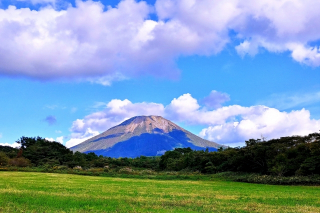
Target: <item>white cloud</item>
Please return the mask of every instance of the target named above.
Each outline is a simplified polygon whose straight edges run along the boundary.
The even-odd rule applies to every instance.
[[[302,44],[291,44],[289,48],[292,50],[292,54],[293,59],[301,63],[316,67],[316,66],[320,66],[320,48],[318,47],[314,47],[306,46]]]
[[[114,126],[127,119],[137,115],[163,115],[164,109],[163,104],[149,103],[144,102],[140,103],[133,103],[126,99],[124,100],[114,99],[105,105],[106,107],[103,111],[99,111],[91,114],[87,116],[82,119],[78,119],[74,121],[70,130],[72,132],[70,140],[66,142],[66,147],[71,147],[76,145],[98,134],[102,131],[104,131]],[[101,106],[101,103],[98,103],[99,107]]]
[[[18,143],[14,142],[13,144],[5,143],[0,143],[1,146],[9,146],[15,148],[19,148],[20,146]]]
[[[320,120],[310,119],[310,115],[309,111],[304,109],[290,112],[282,112],[274,108],[264,108],[266,109],[257,114],[253,114],[241,115],[241,120],[238,122],[225,122],[225,124],[209,126],[201,131],[200,136],[216,142],[228,145],[240,144],[244,145],[244,141],[253,138],[255,139],[263,137],[269,139],[295,135],[306,135],[313,132],[317,132],[320,128]]]
[[[294,60],[312,66],[320,66],[320,51],[318,46],[311,43],[320,40],[320,12],[320,5],[318,0],[267,0],[255,1],[227,0],[223,1],[211,0],[157,0],[153,8],[144,1],[124,0],[115,7],[105,7],[102,3],[91,1],[76,1],[76,7],[71,6],[63,10],[56,10],[50,7],[45,7],[37,11],[26,8],[18,9],[12,5],[7,9],[0,9],[0,73],[9,76],[26,76],[38,79],[50,80],[55,79],[72,79],[85,80],[104,85],[110,85],[113,81],[117,81],[143,74],[149,74],[157,76],[176,78],[179,74],[175,61],[176,57],[188,55],[210,55],[218,53],[224,49],[231,39],[229,35],[230,30],[235,33],[239,43],[235,48],[242,57],[248,54],[253,56],[259,52],[259,48],[263,48],[271,52],[290,52]],[[150,20],[149,16],[154,12],[160,20]],[[34,0],[35,4],[41,0]]]
[[[87,128],[85,132],[83,133],[72,133],[71,136],[70,141],[69,139],[66,143],[66,147],[69,148],[74,146],[86,140],[99,134],[99,133],[100,132],[91,130],[91,128]]]
[[[204,106],[199,105],[197,100],[188,93],[176,98],[174,98],[169,105],[165,106],[161,104],[153,103],[133,103],[127,99],[123,100],[114,99],[107,103],[105,109],[91,114],[81,119],[74,120],[71,130],[71,139],[69,144],[75,145],[91,137],[114,126],[131,117],[141,115],[160,115],[174,122],[182,122],[188,125],[204,125],[208,126],[201,131],[200,136],[219,143],[233,146],[242,144],[244,146],[244,141],[253,138],[260,138],[262,135],[269,139],[283,136],[298,135],[304,135],[309,133],[318,131],[320,128],[320,120],[311,119],[309,111],[304,109],[289,112],[279,111],[278,109],[260,105],[248,107],[233,105],[218,108],[213,110],[209,110]],[[226,93],[224,97],[228,97]]]
[[[86,132],[88,128],[89,128],[95,131],[104,131],[109,128],[115,125],[119,124],[119,122],[123,121],[136,115],[163,115],[164,109],[163,104],[149,103],[144,102],[140,103],[134,103],[134,104],[130,101],[126,99],[125,100],[113,99],[108,103],[103,111],[99,111],[91,114],[82,119],[78,119],[72,123],[71,131],[77,133]]]
[[[232,119],[236,116],[241,114],[245,115],[246,114],[255,113],[263,110],[263,107],[243,107],[238,105],[234,105],[223,107],[213,110],[208,110],[207,108],[201,107],[198,103],[198,101],[189,94],[184,94],[178,98],[174,98],[171,102],[165,109],[165,114],[168,118],[176,121],[183,122],[190,124],[211,125],[215,125],[224,123],[228,119]]]
[[[246,40],[247,41],[244,41],[237,46],[235,48],[239,55],[243,57],[247,54],[251,56],[255,56],[258,52],[258,45],[256,43],[252,42],[250,42]]]
[[[62,136],[58,137],[56,139],[57,143],[58,142],[62,144],[63,144],[63,141],[64,137]]]
[[[188,93],[183,95],[178,98],[174,98],[171,102],[166,108],[166,114],[168,114],[168,117],[173,118],[177,119],[175,120],[185,121],[185,120],[190,118],[190,119],[194,120],[197,115],[196,115],[199,111],[200,106],[197,101],[197,100],[192,97],[191,94]]]
[[[236,47],[238,53],[242,55],[246,54],[255,55],[258,51],[258,47],[262,47],[271,52],[283,52],[287,51],[291,52],[292,58],[298,62],[313,66],[320,66],[318,46],[309,46],[311,42],[319,40],[320,36],[320,32],[317,30],[320,26],[319,22],[320,14],[317,12],[320,8],[317,0],[309,0],[305,1],[299,0],[294,1],[290,0],[276,1],[278,0],[269,0],[255,1],[251,0],[249,1],[238,1],[238,8],[241,8],[241,13],[233,24],[233,28],[238,34],[239,38],[245,39],[243,43]]]
[[[31,2],[33,4],[49,4],[56,5],[54,4],[58,1],[54,0],[20,0],[18,1],[22,1]]]
[[[64,137],[62,136],[58,137],[56,139],[52,138],[44,138],[48,141],[53,142],[58,142],[62,144],[63,144],[63,141]]]
[[[287,51],[291,52],[293,59],[301,63],[313,66],[320,66],[320,58],[319,47],[315,46],[310,46],[311,43],[320,39],[319,24],[320,15],[318,12],[320,8],[320,3],[316,0],[285,0],[281,1],[275,0],[260,0],[262,1],[248,0],[246,1],[236,0],[214,1],[208,0],[157,0],[156,5],[157,13],[160,19],[169,19],[168,23],[175,21],[189,29],[191,29],[199,36],[197,48],[199,49],[193,49],[194,53],[201,54],[205,52],[212,54],[221,50],[230,39],[228,35],[229,29],[236,33],[238,39],[242,40],[236,49],[241,56],[248,54],[253,56],[259,52],[259,46],[271,52],[283,52]],[[204,47],[205,41],[212,42]],[[215,44],[217,41],[220,45]],[[204,52],[199,51],[200,49]]]
[[[145,51],[132,47],[134,42],[134,38],[144,26],[145,20],[150,12],[149,6],[144,2],[136,2],[132,0],[126,0],[119,3],[116,9],[110,7],[105,10],[104,6],[100,2],[86,1],[87,2],[77,1],[77,7],[69,7],[68,9],[57,11],[49,7],[43,8],[38,11],[32,11],[26,8],[22,9],[16,9],[13,5],[5,10],[0,9],[0,28],[1,32],[0,39],[0,52],[6,54],[0,54],[0,67],[1,73],[9,75],[21,75],[28,76],[40,79],[75,78],[79,79],[84,78],[90,81],[96,82],[107,85],[113,80],[121,80],[123,75],[118,73],[120,72],[130,76],[140,71],[140,66],[145,58]],[[145,45],[140,39],[141,45]]]
[[[5,143],[0,143],[0,146],[9,146],[15,148],[21,147],[20,146],[18,143],[14,142],[13,144]],[[3,133],[0,133],[0,137],[1,139],[3,135],[1,134]]]

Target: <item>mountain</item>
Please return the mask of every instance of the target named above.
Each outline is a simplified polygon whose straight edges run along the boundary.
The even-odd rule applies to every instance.
[[[182,128],[170,121],[160,116],[137,116],[127,120],[120,124],[75,146],[70,148],[73,152],[77,151],[85,153],[93,152],[99,155],[118,158],[121,157],[138,157],[142,155],[145,156],[155,156],[162,155],[165,151],[172,150],[175,148],[184,148],[189,147],[195,150],[204,150],[207,148],[211,151],[216,151],[221,145],[201,138]]]

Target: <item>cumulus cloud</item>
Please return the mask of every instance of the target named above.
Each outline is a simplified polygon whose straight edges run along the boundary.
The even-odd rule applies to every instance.
[[[18,143],[14,142],[13,144],[5,143],[0,143],[1,146],[9,146],[15,148],[19,148],[20,146]]]
[[[20,1],[27,2],[31,2],[33,4],[47,4],[56,5],[54,4],[58,1],[56,0],[18,0]]]
[[[185,121],[185,118],[194,120],[196,115],[199,111],[200,107],[197,100],[191,96],[192,95],[188,93],[186,94],[179,96],[181,97],[175,98],[173,99],[170,104],[166,107],[166,111],[169,117],[171,118],[175,118],[175,120],[184,121]]]
[[[51,142],[58,142],[62,144],[63,144],[63,141],[64,137],[62,136],[58,137],[56,139],[52,138],[44,138],[47,140]]]
[[[165,113],[168,118],[180,122],[184,122],[188,124],[203,125],[215,125],[224,123],[228,119],[232,119],[240,114],[245,114],[254,113],[257,111],[263,110],[262,108],[248,107],[244,107],[237,105],[232,105],[223,107],[213,110],[209,110],[205,107],[201,107],[196,99],[191,96],[192,95],[188,93],[183,95],[178,98],[174,98],[169,105],[165,107]]]
[[[244,145],[245,140],[252,138],[259,138],[262,136],[269,139],[283,136],[298,135],[305,135],[309,133],[318,131],[320,128],[320,120],[311,119],[309,111],[304,109],[288,112],[278,110],[278,109],[260,105],[245,107],[238,105],[233,105],[216,108],[211,110],[206,107],[199,104],[197,99],[194,98],[188,93],[175,98],[166,106],[156,103],[133,103],[127,99],[123,100],[114,99],[107,103],[105,109],[91,114],[81,119],[74,121],[71,128],[71,138],[67,143],[68,147],[75,145],[112,127],[131,117],[141,115],[160,115],[174,122],[182,122],[188,125],[203,125],[207,126],[198,134],[202,137],[222,144],[234,146],[239,145]],[[218,94],[224,94],[224,97],[230,97],[226,94],[220,93]]]
[[[139,75],[148,74],[165,77],[175,78],[180,75],[174,60],[178,57],[188,55],[212,55],[221,52],[232,39],[236,39],[232,43],[239,43],[234,47],[241,56],[258,54],[261,47],[271,52],[290,52],[293,59],[301,63],[313,66],[320,66],[320,49],[313,43],[320,39],[320,21],[320,5],[317,0],[271,0],[253,1],[227,0],[223,1],[201,0],[157,0],[155,5],[148,5],[145,1],[123,0],[115,7],[105,7],[101,2],[87,1],[76,1],[76,7],[70,6],[66,9],[56,10],[51,7],[44,7],[37,11],[26,8],[17,9],[14,5],[0,11],[0,74],[10,76],[26,76],[38,79],[48,80],[57,79],[82,79],[104,85],[109,85],[114,81],[122,80]],[[148,18],[154,13],[159,18],[154,20]],[[231,30],[236,38],[229,36]],[[34,4],[41,1],[34,0]]]
[[[310,119],[310,115],[309,111],[304,109],[295,111],[287,112],[282,112],[274,108],[266,108],[259,113],[255,114],[240,115],[241,119],[236,122],[225,122],[224,124],[211,126],[202,130],[199,136],[218,142],[225,144],[229,144],[240,143],[245,144],[243,142],[251,138],[259,138],[264,137],[268,139],[277,138],[284,136],[299,135],[304,135],[308,134],[312,132],[317,132],[320,128],[320,121],[318,120]]]
[[[291,56],[292,54],[293,59],[301,63],[303,63],[315,67],[320,66],[320,48],[318,47],[313,47],[302,45],[304,44],[290,44],[290,46],[289,48],[292,52]]]
[[[164,110],[164,106],[162,104],[141,102],[143,103],[133,103],[126,99],[124,100],[114,99],[107,103],[104,110],[93,113],[87,116],[82,119],[78,119],[72,123],[71,131],[76,133],[80,133],[84,132],[89,128],[95,131],[104,131],[109,128],[116,125],[120,122],[137,115],[149,115],[153,114],[158,115],[163,115]]]
[[[74,146],[86,140],[99,134],[99,133],[100,132],[91,130],[91,128],[88,128],[84,131],[86,132],[74,132],[72,133],[70,138],[66,143],[66,147],[69,148]]]
[[[49,116],[47,116],[43,121],[47,123],[49,124],[47,125],[54,125],[57,121],[56,117],[51,115]]]
[[[163,104],[149,103],[144,102],[140,103],[133,103],[126,99],[124,100],[114,99],[105,105],[106,106],[104,110],[93,113],[87,116],[82,119],[78,119],[74,121],[70,130],[72,132],[70,140],[66,141],[66,146],[71,147],[80,143],[96,135],[100,132],[104,131],[114,126],[127,119],[137,115],[163,115],[164,109]],[[99,107],[102,103],[98,103]]]
[[[0,143],[0,146],[9,146],[15,148],[21,147],[20,146],[18,143],[14,142],[13,144],[5,143]],[[0,133],[0,138],[2,138],[2,133]]]
[[[63,144],[63,141],[64,137],[62,136],[58,137],[56,139],[57,143],[58,142],[62,144]]]
[[[310,0],[304,1],[300,0],[296,1],[289,0],[279,1],[274,0],[268,1],[265,0],[261,1],[239,1],[239,6],[242,10],[237,22],[234,22],[234,28],[238,34],[239,38],[242,38],[244,41],[236,47],[238,53],[242,55],[247,54],[254,55],[258,53],[258,48],[261,47],[271,52],[281,52],[290,51],[293,59],[301,63],[313,66],[319,66],[319,50],[317,46],[310,46],[312,42],[319,40],[320,36],[320,32],[316,30],[320,25],[317,21],[320,17],[318,11],[320,7],[316,0]]]
[[[196,45],[199,49],[193,49],[193,53],[200,54],[208,53],[211,54],[221,51],[230,40],[228,33],[231,29],[236,35],[236,39],[240,39],[240,43],[235,47],[237,51],[242,57],[247,54],[254,56],[259,52],[259,48],[263,48],[271,52],[281,52],[290,51],[293,59],[299,62],[312,66],[320,66],[320,54],[319,47],[311,43],[320,40],[320,32],[317,30],[320,26],[319,20],[320,16],[318,12],[320,8],[317,0],[298,0],[294,1],[290,0],[279,1],[275,0],[266,0],[258,1],[250,0],[246,1],[236,0],[217,1],[203,0],[196,0],[192,1],[184,0],[157,0],[156,5],[157,13],[160,19],[165,19],[170,20],[166,23],[177,22],[189,29],[192,29],[200,37],[198,45]],[[206,42],[210,42],[209,46],[204,46]]]
[[[132,0],[127,0],[119,3],[117,8],[105,8],[100,2],[86,1],[87,2],[77,1],[77,7],[69,7],[68,9],[57,11],[49,7],[43,8],[38,11],[32,11],[28,8],[18,9],[12,6],[5,10],[0,10],[0,29],[2,33],[0,37],[0,52],[5,54],[1,54],[1,65],[0,69],[2,74],[11,75],[21,75],[33,77],[40,79],[71,78],[87,78],[91,81],[107,85],[115,78],[120,79],[119,71],[129,75],[139,70],[144,58],[148,60],[143,51],[141,51],[141,47],[147,39],[142,35],[138,38],[139,31],[145,26],[144,22],[150,12],[149,6],[144,2],[136,2]],[[136,62],[137,58],[142,60]]]

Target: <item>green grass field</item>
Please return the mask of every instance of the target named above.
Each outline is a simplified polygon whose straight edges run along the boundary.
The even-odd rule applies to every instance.
[[[0,212],[320,212],[320,187],[310,186],[280,186],[232,182],[220,180],[208,181],[164,180],[157,180],[103,177],[84,176],[76,175],[44,173],[22,172],[0,172]]]

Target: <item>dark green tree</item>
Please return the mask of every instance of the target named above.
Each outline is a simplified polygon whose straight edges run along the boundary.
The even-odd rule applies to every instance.
[[[32,164],[36,166],[45,165],[43,164],[56,165],[62,165],[66,163],[67,162],[72,161],[72,152],[63,145],[57,142],[51,142],[46,140],[46,139],[39,137],[22,137],[16,142],[21,145],[22,155],[24,157],[30,160]]]

